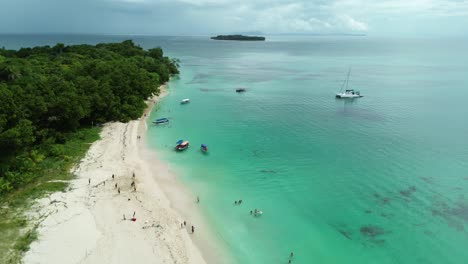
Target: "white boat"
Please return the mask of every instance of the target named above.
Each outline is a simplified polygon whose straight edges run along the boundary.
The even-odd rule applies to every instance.
[[[181,102],[181,104],[186,104],[190,102],[190,99],[186,98],[188,99],[183,99]]]
[[[349,69],[347,77],[342,86],[339,93],[336,94],[336,98],[343,99],[354,98],[358,98],[363,97],[360,93],[359,91],[356,91],[352,89],[348,89],[349,78],[351,70],[352,69]],[[343,88],[346,87],[344,92],[343,93]]]

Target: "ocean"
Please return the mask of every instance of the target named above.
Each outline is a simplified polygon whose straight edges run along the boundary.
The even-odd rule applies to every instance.
[[[170,123],[164,126],[155,126],[148,122],[148,145],[175,169],[177,177],[201,200],[199,206],[223,248],[227,249],[233,263],[288,263],[290,252],[294,252],[293,263],[468,263],[468,146],[468,38],[414,38],[358,36],[267,36],[267,42],[216,41],[203,37],[102,36],[94,35],[0,35],[0,47],[15,48],[62,42],[68,44],[108,42],[132,39],[146,49],[160,45],[168,56],[180,59],[180,74],[169,83],[169,93],[151,114],[152,119],[168,116]],[[350,68],[349,89],[360,90],[364,97],[352,100],[337,100],[334,96],[340,89]],[[190,140],[191,147],[183,152],[174,152],[174,145],[179,139]],[[257,218],[249,213],[257,208],[264,214]],[[208,153],[200,152],[200,144],[208,144]],[[190,104],[181,105],[180,100],[190,98]],[[246,88],[245,93],[236,93],[235,88]],[[240,199],[244,201],[239,206],[233,202]]]

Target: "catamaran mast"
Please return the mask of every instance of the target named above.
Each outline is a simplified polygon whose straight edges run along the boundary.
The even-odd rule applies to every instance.
[[[349,68],[347,77],[346,82],[346,90],[348,90],[349,77],[350,77],[351,68]]]

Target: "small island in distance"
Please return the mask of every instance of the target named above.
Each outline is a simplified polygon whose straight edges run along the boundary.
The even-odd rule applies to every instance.
[[[265,37],[258,36],[254,36],[236,35],[219,35],[215,37],[211,37],[211,39],[216,40],[227,40],[244,41],[265,41]]]

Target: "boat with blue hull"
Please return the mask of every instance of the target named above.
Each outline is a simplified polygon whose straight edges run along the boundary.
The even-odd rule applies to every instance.
[[[156,119],[156,120],[152,122],[157,125],[164,124],[165,124],[169,123],[169,119],[167,118],[158,118],[160,119]]]
[[[207,153],[208,151],[208,146],[205,144],[201,144],[201,147],[200,148],[202,152]]]

